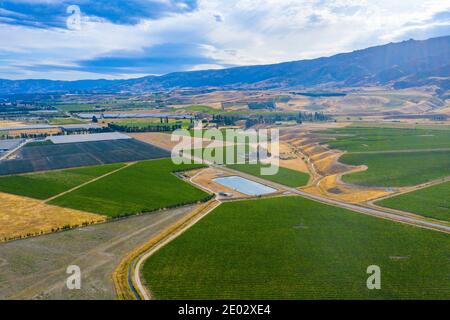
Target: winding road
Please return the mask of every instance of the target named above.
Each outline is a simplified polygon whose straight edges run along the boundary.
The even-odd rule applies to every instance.
[[[367,207],[360,205],[347,203],[317,195],[311,194],[294,188],[290,188],[280,184],[247,174],[225,167],[221,167],[221,169],[230,173],[242,176],[243,177],[275,188],[282,189],[303,197],[326,204],[346,209],[381,218],[392,220],[430,229],[447,233],[450,233],[450,226],[445,225],[412,217],[391,213],[387,211]]]
[[[419,227],[433,230],[450,234],[450,225],[441,224],[437,222],[423,220],[414,215],[409,216],[407,212],[401,214],[390,211],[383,208],[377,208],[361,205],[348,203],[328,198],[318,195],[311,194],[297,189],[288,187],[262,178],[231,169],[225,166],[209,163],[205,161],[209,166],[220,169],[228,173],[246,178],[276,189],[284,190],[292,194],[301,196],[305,198],[329,205],[361,213],[383,219],[386,219]],[[198,218],[194,219],[184,228],[172,234],[140,256],[130,264],[129,277],[129,284],[137,299],[142,299],[147,300],[151,299],[151,295],[142,283],[140,276],[141,267],[144,262],[157,251],[161,248],[180,235],[217,207],[222,202],[218,201],[218,205],[211,208],[206,212],[201,214]]]
[[[252,180],[277,189],[285,190],[292,194],[298,195],[308,199],[337,207],[346,209],[364,214],[395,221],[446,233],[450,233],[450,226],[423,220],[413,217],[397,214],[390,212],[355,204],[351,204],[304,192],[294,188],[290,188],[283,185],[228,168],[224,166],[209,165],[215,167],[234,175],[238,175],[247,179]],[[140,276],[141,267],[145,261],[156,252],[188,229],[216,208],[221,202],[217,200],[217,205],[210,208],[199,216],[194,219],[185,227],[172,234],[143,254],[130,264],[129,277],[128,282],[133,292],[138,300],[151,300],[151,295],[142,283]]]

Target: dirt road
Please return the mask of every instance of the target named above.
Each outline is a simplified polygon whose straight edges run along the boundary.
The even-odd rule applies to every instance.
[[[193,205],[181,208],[157,212],[116,221],[58,233],[6,243],[0,245],[0,299],[115,299],[116,295],[111,275],[116,266],[127,253],[189,214],[193,210]],[[66,285],[67,274],[66,270],[69,265],[77,265],[81,268],[82,276],[82,290],[67,290]]]
[[[380,218],[408,224],[441,232],[450,233],[450,226],[442,224],[424,220],[417,216],[406,213],[402,214],[376,208],[367,207],[365,206],[347,203],[304,192],[294,188],[289,188],[280,184],[247,174],[222,166],[211,165],[214,167],[219,167],[224,171],[252,180],[277,189],[283,189],[295,195],[299,195],[303,197],[326,204],[373,216]],[[187,227],[172,234],[140,256],[130,264],[129,275],[129,284],[137,299],[141,299],[148,300],[152,298],[151,294],[146,287],[142,284],[141,277],[141,269],[144,262],[156,252],[188,229],[217,207],[212,207],[198,218],[189,223]]]
[[[142,284],[140,272],[144,262],[151,256],[167,244],[179,236],[215,209],[221,204],[221,201],[215,200],[202,211],[186,224],[182,228],[178,229],[156,245],[151,247],[150,249],[130,264],[129,277],[129,284],[131,287],[133,292],[136,293],[136,299],[150,300],[152,298],[151,294],[143,284]]]

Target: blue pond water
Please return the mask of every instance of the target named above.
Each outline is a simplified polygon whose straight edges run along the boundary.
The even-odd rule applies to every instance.
[[[213,180],[213,181],[243,194],[254,196],[263,195],[272,193],[277,190],[259,183],[237,176],[230,176],[228,177],[217,178]]]

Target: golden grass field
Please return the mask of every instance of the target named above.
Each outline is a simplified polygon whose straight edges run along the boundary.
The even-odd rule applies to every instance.
[[[107,219],[105,216],[69,209],[48,205],[41,201],[15,195],[0,193],[0,242],[42,234],[63,229],[68,226],[73,227],[89,224],[103,222]]]
[[[308,173],[309,173],[308,167],[305,161],[295,153],[295,151],[289,144],[285,143],[280,143],[280,149],[279,147],[280,157],[280,166],[283,167],[301,172]]]
[[[7,133],[11,136],[19,136],[22,134],[30,134],[28,135],[35,134],[43,134],[52,135],[61,133],[61,129],[57,128],[51,128],[49,129],[45,128],[47,129],[43,129],[23,130],[12,130]]]
[[[14,126],[25,125],[25,123],[24,122],[16,121],[4,120],[0,120],[0,126],[4,126],[5,127],[10,126]]]
[[[324,195],[330,198],[342,201],[349,203],[360,203],[386,196],[392,194],[383,189],[369,188],[362,188],[356,187],[349,185],[340,182],[339,175],[335,174],[334,175],[330,175],[323,178],[315,185],[302,190],[304,191],[322,196]]]

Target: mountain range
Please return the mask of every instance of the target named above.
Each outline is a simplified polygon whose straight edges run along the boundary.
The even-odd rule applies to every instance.
[[[177,72],[159,76],[149,76],[140,78],[123,80],[90,80],[68,81],[36,80],[6,80],[0,79],[0,94],[49,93],[137,93],[166,90],[181,88],[196,88],[243,89],[273,89],[277,88],[302,89],[318,88],[323,89],[330,89],[371,86],[389,86],[397,89],[433,85],[437,86],[442,92],[450,89],[450,35],[421,41],[411,40],[383,45],[327,57],[266,65],[236,67],[227,69],[181,72]]]

